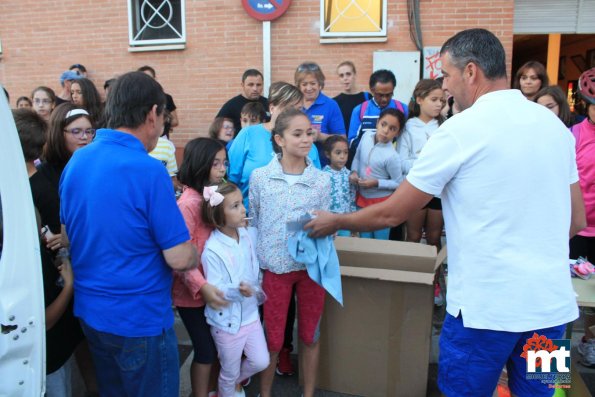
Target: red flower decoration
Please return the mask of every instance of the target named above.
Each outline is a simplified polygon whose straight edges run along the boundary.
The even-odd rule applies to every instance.
[[[554,345],[551,339],[549,339],[545,336],[534,333],[532,337],[528,339],[526,343],[523,348],[523,352],[520,356],[526,359],[528,358],[527,351],[536,351],[545,350],[551,353],[553,351],[558,349],[558,346]],[[541,367],[541,360],[538,356],[536,359],[536,368]]]

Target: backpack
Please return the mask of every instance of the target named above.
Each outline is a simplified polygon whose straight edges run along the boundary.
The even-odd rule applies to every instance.
[[[348,160],[346,166],[349,169],[351,169],[352,162],[355,156],[356,152],[364,132],[361,122],[366,114],[367,109],[369,105],[369,101],[364,101],[361,105],[359,117],[360,121],[360,126],[358,132],[356,136],[350,143],[348,155]],[[401,102],[394,99],[390,100],[394,103],[396,109],[400,111],[404,114],[406,119],[408,115],[403,106]]]

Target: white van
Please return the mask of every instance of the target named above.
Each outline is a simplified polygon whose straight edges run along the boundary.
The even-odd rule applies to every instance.
[[[0,396],[6,397],[19,396],[43,396],[45,392],[45,328],[43,286],[40,255],[39,237],[28,177],[19,139],[9,104],[0,86],[0,275]]]

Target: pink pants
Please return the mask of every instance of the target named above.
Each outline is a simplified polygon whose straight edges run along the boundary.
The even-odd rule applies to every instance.
[[[231,334],[215,327],[211,327],[211,331],[218,353],[221,368],[218,380],[218,397],[233,397],[235,394],[235,387],[241,381],[267,368],[269,364],[269,354],[262,326],[259,320],[241,327],[237,334]],[[242,361],[242,354],[245,354],[246,358]]]

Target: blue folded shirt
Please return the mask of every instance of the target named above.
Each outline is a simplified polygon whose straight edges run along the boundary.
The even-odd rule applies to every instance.
[[[301,230],[294,235],[289,237],[288,242],[288,248],[291,256],[298,262],[306,265],[307,272],[310,278],[325,289],[339,304],[343,305],[341,276],[338,257],[334,245],[333,238],[329,236],[315,239],[309,237],[307,231]]]

